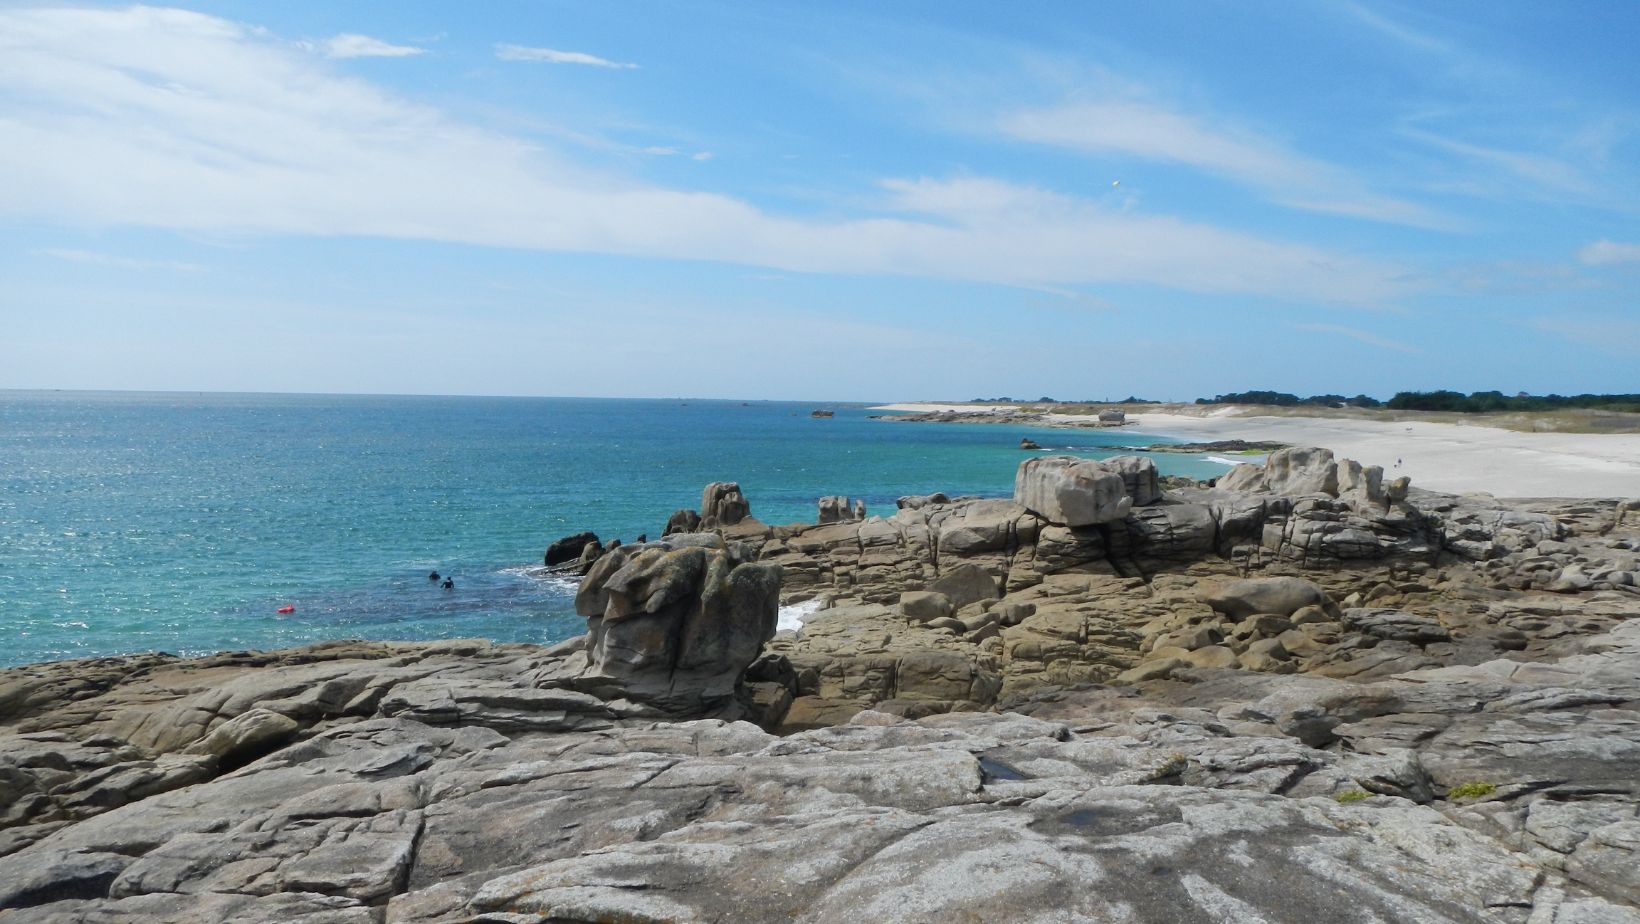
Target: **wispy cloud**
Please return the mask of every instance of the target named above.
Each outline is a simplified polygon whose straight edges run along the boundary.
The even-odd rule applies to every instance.
[[[1523,180],[1544,191],[1560,194],[1587,195],[1593,192],[1594,186],[1578,168],[1563,160],[1539,153],[1496,148],[1467,142],[1419,129],[1402,129],[1405,136],[1451,153],[1502,171],[1518,180]]]
[[[712,151],[702,151],[688,152],[673,146],[649,146],[642,148],[643,153],[659,156],[686,156],[692,160],[704,162],[715,157]]]
[[[1424,353],[1422,349],[1406,343],[1387,338],[1354,328],[1339,325],[1315,323],[1297,325],[1299,329],[1319,333],[1329,334],[1346,337],[1371,346],[1414,355]]]
[[[1581,314],[1548,316],[1531,319],[1529,326],[1556,335],[1574,343],[1612,355],[1633,357],[1640,354],[1640,321],[1627,317],[1608,317]]]
[[[1343,2],[1342,8],[1360,22],[1404,45],[1421,51],[1449,55],[1454,49],[1450,43],[1405,25],[1359,3]]]
[[[1080,104],[1013,113],[1001,119],[1000,129],[1018,139],[1102,155],[1126,155],[1148,160],[1186,165],[1258,189],[1272,200],[1289,207],[1391,223],[1427,227],[1451,227],[1454,221],[1422,205],[1373,193],[1361,179],[1340,167],[1292,152],[1281,145],[1242,127],[1211,125],[1201,119],[1145,102],[1123,100]]]
[[[157,270],[192,273],[204,271],[204,267],[191,263],[176,261],[139,259],[98,252],[75,249],[62,249],[49,248],[30,251],[35,254],[72,262],[97,265],[121,269],[142,271]]]
[[[534,61],[558,64],[573,64],[615,69],[636,69],[640,66],[634,63],[614,61],[583,52],[566,51],[542,47],[531,47],[512,44],[497,44],[494,50],[498,59],[510,61]]]
[[[1334,305],[1379,304],[1406,292],[1406,268],[1311,245],[1283,242],[1180,218],[1112,210],[1095,199],[981,177],[892,179],[850,215],[808,218],[779,214],[734,196],[670,188],[578,164],[538,142],[471,125],[320,65],[263,32],[199,13],[137,8],[0,11],[0,198],[0,216],[87,226],[121,225],[218,234],[360,235],[516,248],[730,262],[783,271],[912,276],[1036,286],[1131,282],[1204,293],[1240,293]]]
[[[1606,240],[1600,240],[1587,245],[1579,250],[1578,259],[1582,264],[1594,266],[1633,263],[1640,263],[1640,243],[1623,243]]]
[[[303,47],[334,59],[344,59],[370,57],[402,57],[423,54],[426,50],[417,46],[396,45],[365,35],[349,33],[343,33],[325,40],[300,43]]]

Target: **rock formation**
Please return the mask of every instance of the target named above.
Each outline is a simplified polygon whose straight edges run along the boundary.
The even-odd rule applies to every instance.
[[[578,561],[582,556],[589,544],[601,549],[601,543],[597,535],[589,530],[570,535],[555,541],[548,546],[543,557],[543,563],[547,568]]]
[[[863,499],[852,500],[845,496],[825,496],[818,499],[817,523],[822,525],[832,523],[858,521],[865,519],[866,507]]]
[[[738,543],[726,544],[714,534],[677,534],[660,542],[622,547],[604,556],[587,575],[576,595],[576,611],[589,621],[585,645],[586,669],[573,678],[577,688],[601,690],[603,679],[612,682],[606,695],[625,697],[656,706],[673,715],[696,715],[719,711],[731,702],[743,673],[774,633],[779,599],[780,567],[747,561],[747,551]]]
[[[1016,477],[1014,496],[1015,502],[1053,524],[1072,527],[1093,526],[1125,518],[1135,500],[1128,494],[1123,476],[1099,463],[1068,456],[1047,456],[1028,460],[1019,467]]]
[[[1511,502],[1425,493],[1320,450],[1296,449],[1262,469],[1233,471],[1215,487],[1164,485],[1144,460],[1025,462],[1015,499],[905,497],[892,516],[771,528],[755,521],[737,485],[716,483],[661,542],[582,546],[590,567],[575,601],[589,634],[549,648],[481,642],[335,643],[283,652],[108,658],[0,670],[0,918],[12,922],[219,921],[393,922],[802,921],[1202,921],[1640,924],[1640,502]],[[774,633],[780,597],[825,600],[799,633]]]
[[[726,527],[735,525],[750,516],[750,505],[737,483],[727,482],[714,482],[704,488],[701,505],[701,524],[703,528]]]

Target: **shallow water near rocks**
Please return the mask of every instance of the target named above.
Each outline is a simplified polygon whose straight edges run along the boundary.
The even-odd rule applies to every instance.
[[[1024,435],[1050,450],[1100,458],[1119,446],[1170,441],[1124,428],[1100,431],[880,421],[866,407],[783,402],[0,391],[0,630],[8,641],[0,665],[158,649],[188,656],[229,649],[282,647],[340,638],[403,639],[478,637],[502,641],[553,642],[585,629],[572,610],[574,582],[539,573],[540,550],[559,536],[587,528],[606,538],[656,537],[671,510],[697,506],[704,483],[739,480],[758,518],[770,523],[813,522],[818,495],[864,497],[870,514],[892,514],[897,496],[927,492],[1008,496]],[[1157,454],[1161,472],[1211,478],[1226,469],[1199,456]],[[434,569],[455,580],[450,591],[427,579]],[[829,420],[808,416],[821,405],[836,412]]]

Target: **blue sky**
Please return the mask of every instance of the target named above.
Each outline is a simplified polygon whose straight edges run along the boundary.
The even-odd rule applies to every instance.
[[[199,3],[186,7],[0,6],[0,387],[879,399],[1015,396],[1189,398],[1251,388],[1386,395],[1402,389],[1640,392],[1640,3],[1216,2],[1087,4],[905,3]]]

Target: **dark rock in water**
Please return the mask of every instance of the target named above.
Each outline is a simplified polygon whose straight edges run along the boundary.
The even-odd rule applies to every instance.
[[[823,419],[835,417],[835,412],[830,410],[822,409],[818,409],[811,411],[811,418]]]
[[[698,531],[701,526],[701,515],[692,509],[678,509],[668,519],[662,533],[663,537],[672,535],[676,533],[692,533]]]
[[[550,567],[574,561],[581,557],[584,549],[588,543],[600,543],[599,537],[593,532],[585,531],[564,537],[550,544],[544,553],[543,562],[545,566]]]
[[[1042,447],[1036,442],[1028,438],[1021,438],[1019,446],[1020,450],[1040,450]]]

